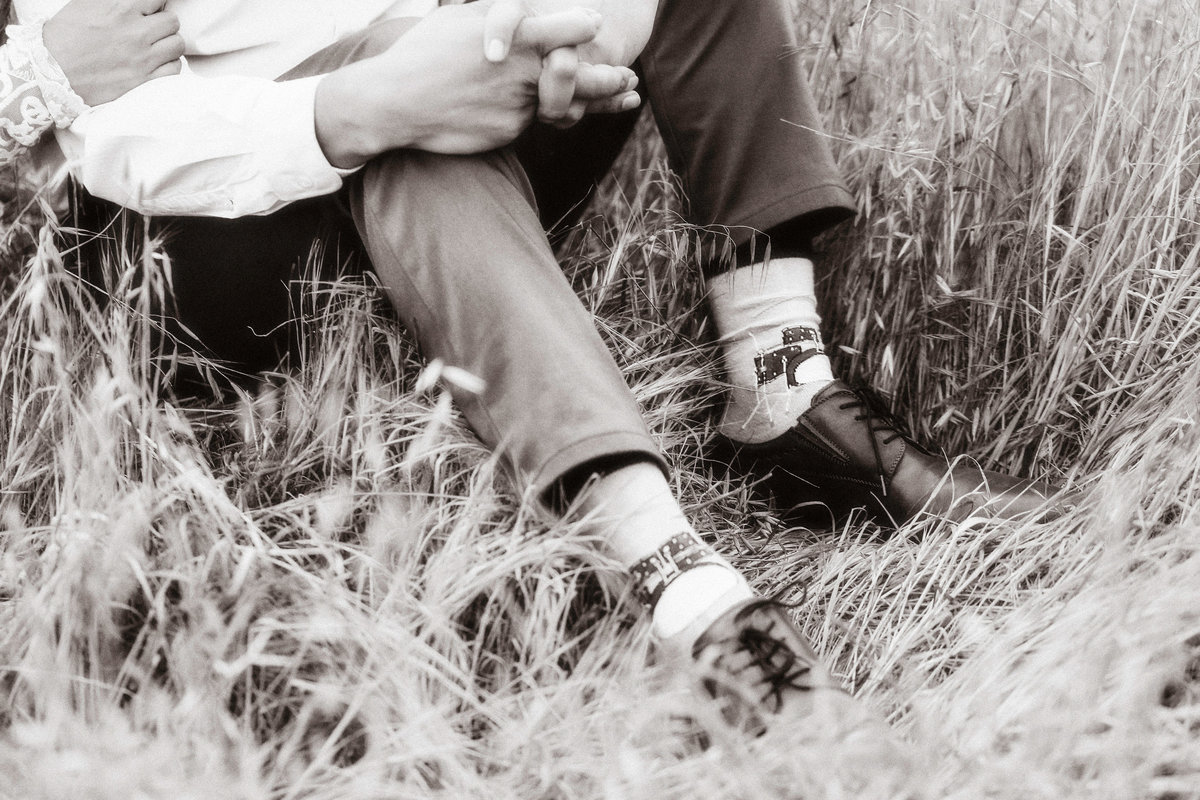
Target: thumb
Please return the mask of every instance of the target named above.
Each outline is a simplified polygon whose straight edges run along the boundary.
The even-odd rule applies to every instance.
[[[484,27],[485,55],[488,60],[494,62],[504,61],[510,48],[516,31],[525,17],[526,12],[520,0],[497,0],[490,8],[485,18]]]

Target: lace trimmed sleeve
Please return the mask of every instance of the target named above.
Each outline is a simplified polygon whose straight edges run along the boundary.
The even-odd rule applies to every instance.
[[[66,128],[88,107],[72,89],[64,73],[43,44],[41,25],[10,25],[7,29],[8,41],[0,47],[0,163],[10,162],[38,142],[44,133],[53,127]]]

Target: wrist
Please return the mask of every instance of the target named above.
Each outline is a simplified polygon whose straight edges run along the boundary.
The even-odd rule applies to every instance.
[[[342,68],[326,75],[317,85],[314,109],[314,126],[319,145],[331,165],[338,168],[349,169],[358,167],[377,154],[378,144],[375,140],[373,127],[368,124],[361,112],[361,97],[355,97],[351,91],[350,68]]]
[[[370,59],[345,66],[325,76],[317,86],[314,120],[318,142],[332,166],[344,169],[356,168],[373,158],[390,150],[415,146],[419,137],[413,125],[413,115],[402,113],[405,81],[386,80],[383,75],[376,74],[377,60]]]

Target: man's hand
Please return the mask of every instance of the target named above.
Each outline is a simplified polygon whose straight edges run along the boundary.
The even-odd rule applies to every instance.
[[[544,13],[555,13],[572,4],[582,4],[601,13],[602,23],[597,37],[577,48],[566,48],[550,53],[546,60],[546,72],[551,75],[557,70],[573,65],[581,78],[578,86],[561,81],[544,81],[539,90],[538,118],[563,128],[573,125],[587,113],[609,113],[632,110],[641,102],[635,91],[636,81],[634,76],[615,91],[608,91],[608,86],[595,87],[589,82],[591,70],[598,64],[627,66],[633,63],[649,41],[659,0],[495,0],[490,4],[485,29],[485,53],[488,60],[499,63],[506,58],[514,34],[523,20]]]
[[[381,55],[351,64],[326,76],[317,88],[316,135],[332,165],[352,168],[387,150],[409,147],[438,153],[463,154],[489,151],[512,142],[532,120],[541,83],[577,85],[580,76],[574,64],[556,59],[551,68],[543,69],[543,60],[554,51],[591,42],[601,23],[596,13],[576,8],[525,20],[517,30],[503,63],[491,63],[484,54],[485,3],[441,7],[426,17]],[[606,66],[584,77],[587,89],[621,86],[627,81],[629,71]]]
[[[180,73],[184,44],[179,34],[179,22],[174,13],[164,10],[165,0],[72,0],[43,25],[43,40],[47,49],[62,68],[73,90],[89,105],[97,105],[115,99],[151,78]]]
[[[595,39],[579,47],[581,60],[590,63],[629,66],[636,60],[649,41],[660,0],[495,0],[489,12],[492,22],[489,32],[487,48],[490,60],[502,60],[512,33],[520,20],[530,16],[557,13],[567,8],[581,6],[601,13],[602,24]]]
[[[562,47],[548,53],[544,60],[542,78],[539,83],[537,115],[541,121],[564,128],[576,124],[586,113],[612,113],[631,110],[640,105],[640,98],[634,90],[637,82],[636,75],[626,68],[615,74],[608,63],[590,63],[581,60],[578,47]],[[507,58],[514,36],[524,22],[536,15],[526,0],[495,0],[489,6],[484,28],[485,56],[492,63],[501,63]],[[618,74],[623,78],[619,84],[610,81]],[[601,30],[605,24],[601,18]]]

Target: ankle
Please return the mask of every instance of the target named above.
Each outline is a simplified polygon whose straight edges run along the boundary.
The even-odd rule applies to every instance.
[[[833,380],[832,367],[822,344],[812,262],[804,258],[784,258],[740,268],[709,280],[709,296],[731,394],[718,429],[727,437],[744,443],[761,443],[777,437],[793,426],[797,418],[811,407],[812,398]]]
[[[678,504],[662,472],[653,463],[634,463],[593,478],[578,496],[576,507],[603,537],[607,548],[629,571],[635,595],[650,612],[654,634],[663,646],[689,652],[692,643],[718,618],[732,606],[753,596],[748,584],[736,568],[697,535]]]
[[[636,462],[603,474],[594,475],[582,488],[575,499],[572,516],[577,517],[593,532],[603,539],[606,550],[626,567],[653,553],[679,532],[693,533],[693,528],[675,498],[670,485],[657,465],[650,462]]]
[[[634,594],[650,615],[654,635],[661,645],[671,650],[689,652],[690,645],[715,620],[735,604],[751,597],[752,593],[743,576],[723,557],[690,530],[672,536],[655,551],[628,568]]]
[[[797,419],[811,408],[815,396],[834,381],[831,375],[806,381],[782,391],[768,393],[760,390],[749,390],[738,387],[731,387],[717,429],[720,434],[736,442],[748,444],[762,443],[778,437],[796,425]]]

